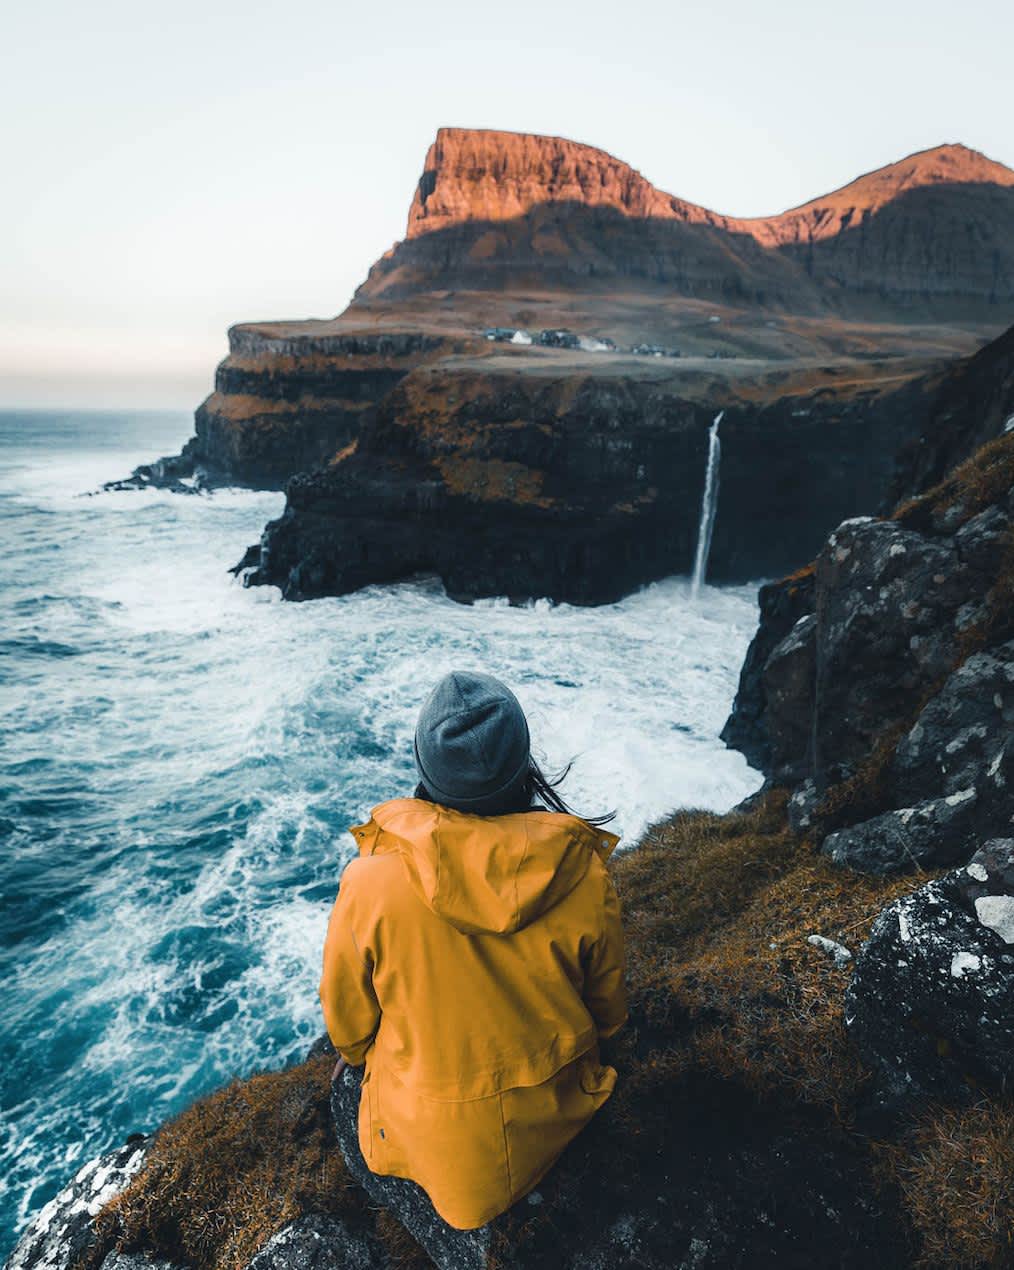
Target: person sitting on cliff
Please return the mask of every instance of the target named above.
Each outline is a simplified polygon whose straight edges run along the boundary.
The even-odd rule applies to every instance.
[[[618,1074],[601,1060],[599,1042],[614,1035],[627,1019],[623,938],[618,899],[604,862],[620,839],[600,826],[611,818],[583,819],[572,813],[531,757],[528,725],[518,700],[506,686],[488,674],[453,672],[438,682],[421,709],[415,736],[415,759],[421,781],[413,797],[390,800],[374,808],[369,822],[352,828],[359,850],[342,875],[326,938],[320,994],[329,1037],[340,1055],[334,1075],[364,1063],[358,1115],[358,1143],[368,1167],[376,1174],[412,1179],[427,1192],[438,1214],[453,1227],[471,1230],[493,1219],[531,1190],[611,1094]]]

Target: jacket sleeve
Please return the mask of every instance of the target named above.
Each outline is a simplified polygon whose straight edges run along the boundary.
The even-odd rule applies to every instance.
[[[363,955],[357,942],[354,927],[354,867],[358,861],[352,861],[343,874],[338,895],[330,916],[323,954],[323,967],[319,990],[327,1032],[336,1049],[353,1067],[361,1064],[379,1026],[381,1013],[372,980],[373,962]]]
[[[591,947],[585,970],[584,1002],[596,1023],[599,1039],[603,1041],[618,1032],[628,1017],[625,983],[625,953],[619,901],[612,881],[607,870],[602,867],[604,897],[600,932]]]

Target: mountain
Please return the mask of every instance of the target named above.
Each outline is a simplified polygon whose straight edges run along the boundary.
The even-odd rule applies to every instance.
[[[644,290],[675,290],[685,297],[804,315],[876,320],[949,320],[1006,323],[998,310],[1014,305],[1014,171],[963,145],[942,145],[865,175],[838,190],[776,216],[747,219],[726,216],[660,191],[630,166],[603,151],[560,138],[445,127],[431,146],[411,205],[405,239],[376,263],[350,310],[446,289],[500,293],[520,288],[598,290],[620,284]]]

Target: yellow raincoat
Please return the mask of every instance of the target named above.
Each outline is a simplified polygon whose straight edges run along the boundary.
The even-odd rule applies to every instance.
[[[320,994],[330,1039],[351,1065],[365,1064],[358,1122],[360,1148],[373,1173],[411,1178],[427,1191],[438,1213],[452,1226],[469,1229],[488,1222],[533,1188],[612,1091],[617,1072],[599,1061],[598,1041],[615,1033],[626,1020],[623,943],[618,900],[604,863],[619,838],[572,816],[543,810],[485,818],[408,797],[380,804],[367,824],[352,829],[361,853],[343,872],[326,939]]]

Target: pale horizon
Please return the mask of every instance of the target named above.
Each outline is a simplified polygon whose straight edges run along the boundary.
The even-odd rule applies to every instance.
[[[760,216],[795,206],[917,151],[956,141],[1014,167],[1006,60],[1014,30],[1014,13],[1001,3],[971,4],[955,25],[953,5],[903,3],[889,8],[861,0],[833,28],[815,29],[810,7],[793,0],[762,14],[741,0],[709,13],[651,3],[630,23],[613,6],[586,4],[580,19],[524,0],[505,12],[449,3],[421,10],[401,3],[351,13],[311,0],[288,6],[282,26],[273,5],[207,6],[184,0],[154,26],[123,0],[102,0],[86,9],[59,0],[41,12],[23,8],[7,19],[2,61],[10,194],[0,209],[0,239],[6,246],[0,307],[0,408],[137,407],[191,409],[209,392],[230,324],[248,321],[333,317],[342,311],[374,261],[400,239],[427,149],[441,125],[560,135],[607,150],[670,194],[732,216]]]

